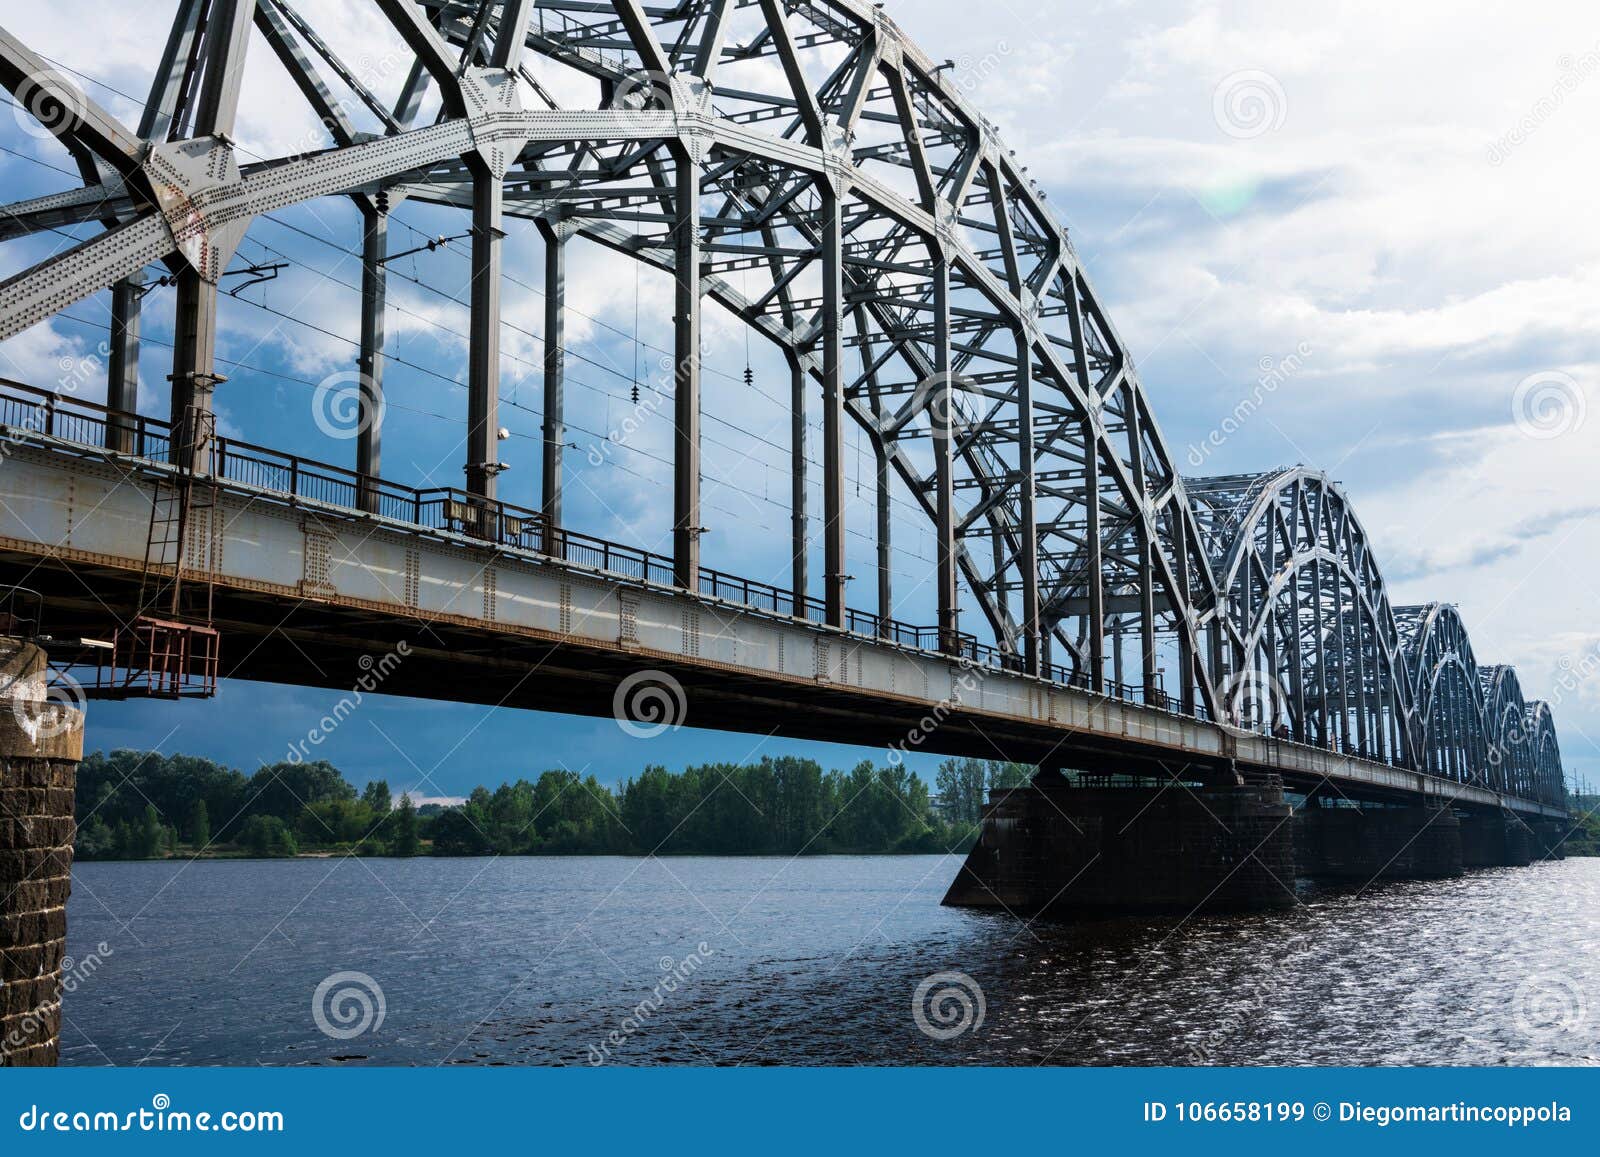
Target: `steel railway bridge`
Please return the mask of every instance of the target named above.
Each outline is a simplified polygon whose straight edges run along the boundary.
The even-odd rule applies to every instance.
[[[686,723],[1038,763],[1034,786],[997,795],[953,899],[1045,909],[1082,875],[1096,904],[1271,903],[1284,874],[1318,869],[1351,877],[1458,872],[1462,863],[1525,863],[1566,814],[1562,763],[1550,709],[1524,698],[1514,670],[1481,664],[1452,605],[1396,606],[1349,497],[1323,473],[1301,466],[1236,477],[1181,478],[1133,366],[1068,237],[995,129],[879,6],[836,0],[370,0],[401,50],[398,90],[383,92],[288,0],[180,0],[137,126],[125,125],[18,38],[0,29],[0,86],[69,150],[82,184],[4,207],[0,243],[73,242],[0,282],[0,341],[95,297],[111,312],[105,404],[22,382],[0,382],[0,582],[16,588],[0,605],[10,712],[0,712],[1,810],[0,881],[5,983],[39,986],[59,975],[81,713],[55,702],[46,659],[81,673],[90,697],[208,695],[220,676],[348,688],[381,650],[410,646],[383,686],[392,693],[596,714],[628,709],[616,695],[642,675],[683,691]],[[351,463],[323,463],[217,433],[219,285],[254,219],[330,196],[352,200],[361,215],[360,431]],[[578,237],[672,274],[672,553],[659,555],[587,534],[564,514],[567,259]],[[465,214],[471,273],[464,486],[417,489],[383,468],[385,319],[391,214],[409,201]],[[790,378],[793,543],[790,581],[774,586],[712,569],[701,562],[702,303],[711,300],[784,355]],[[497,495],[503,242],[518,219],[538,229],[544,261],[542,460],[537,507],[523,509]],[[299,155],[242,161],[235,136],[248,52],[267,52],[286,70],[326,137]],[[877,477],[876,607],[846,606],[845,435],[854,426],[870,443]],[[935,622],[897,622],[891,580],[891,483],[905,490],[934,535]],[[171,366],[140,353],[141,305],[153,272],[174,292]],[[166,416],[139,412],[140,374],[172,383]],[[57,1022],[10,1002],[45,1028],[23,1054],[48,1060]],[[808,522],[822,526],[821,581],[808,574]],[[822,510],[807,510],[810,459],[821,461]],[[807,408],[821,401],[821,446],[808,448]],[[1285,790],[1302,800],[1290,848]]]
[[[1524,832],[1565,819],[1564,775],[1551,711],[1523,696],[1514,670],[1481,664],[1452,605],[1396,606],[1350,499],[1328,476],[1303,466],[1234,477],[1180,477],[1133,366],[1066,233],[992,126],[880,8],[852,0],[371,0],[404,49],[398,92],[379,94],[289,0],[180,0],[138,126],[126,126],[27,45],[0,29],[0,85],[68,149],[82,184],[4,207],[0,243],[66,234],[74,243],[0,282],[0,341],[98,295],[111,312],[105,404],[21,382],[0,382],[0,581],[19,588],[2,607],[17,728],[0,712],[0,803],[29,822],[0,829],[0,881],[39,914],[38,943],[0,945],[48,975],[68,876],[74,711],[53,705],[42,657],[84,673],[89,696],[208,695],[219,676],[348,688],[381,650],[410,644],[385,692],[602,715],[640,674],[682,690],[689,724],[1037,763],[1035,786],[999,795],[958,889],[969,901],[1048,908],[1055,879],[1095,868],[1098,901],[1262,900],[1301,857],[1352,876],[1528,861]],[[219,285],[254,219],[329,196],[354,201],[361,223],[360,426],[353,462],[333,465],[217,434]],[[567,255],[577,237],[672,274],[672,553],[661,556],[586,534],[563,513]],[[459,210],[469,220],[471,284],[464,486],[418,490],[383,468],[385,314],[391,213],[407,201]],[[784,355],[792,389],[792,574],[781,587],[714,570],[701,562],[702,303],[715,302]],[[503,241],[519,218],[543,238],[543,454],[537,507],[524,509],[497,495]],[[234,139],[249,51],[273,54],[327,134],[307,153],[245,162]],[[845,434],[854,425],[872,446],[878,483],[876,607],[846,606]],[[936,622],[897,622],[891,585],[889,484],[905,489],[933,532]],[[171,367],[140,353],[140,308],[152,271],[175,290]],[[139,412],[140,373],[171,381],[167,416]],[[1129,777],[1190,789],[1147,798],[1108,787]],[[821,581],[807,573],[809,521],[822,526]],[[822,510],[807,511],[808,461],[821,461]],[[1305,800],[1290,850],[1284,790]],[[821,400],[821,446],[808,448],[807,406]]]

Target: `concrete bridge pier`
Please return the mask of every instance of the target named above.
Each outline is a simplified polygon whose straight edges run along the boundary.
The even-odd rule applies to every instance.
[[[1294,816],[1294,848],[1298,875],[1326,881],[1363,884],[1379,879],[1432,879],[1459,876],[1463,870],[1463,849],[1460,822],[1454,809],[1427,804],[1399,806],[1368,804],[1354,806],[1313,795]]]
[[[61,1020],[61,964],[64,952],[74,829],[75,772],[82,755],[83,711],[45,696],[48,671],[45,653],[34,644],[0,636],[0,1066],[46,1066],[56,1064]]]
[[[1161,787],[1081,787],[1060,776],[1040,776],[1029,786],[991,791],[978,841],[943,901],[948,906],[1002,908],[1016,913],[1062,915],[1110,915],[1134,912],[1188,912],[1288,907],[1294,903],[1290,809],[1279,786]]]

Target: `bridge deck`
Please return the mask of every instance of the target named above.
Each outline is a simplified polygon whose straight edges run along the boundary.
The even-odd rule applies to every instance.
[[[1290,789],[1330,788],[1364,798],[1434,798],[1557,816],[1561,809],[1348,754],[1285,741],[1013,670],[995,652],[969,645],[956,656],[930,649],[937,640],[902,624],[858,632],[836,630],[791,614],[759,586],[725,576],[707,592],[691,594],[661,582],[636,551],[615,550],[634,573],[621,574],[510,542],[491,542],[449,526],[359,510],[306,495],[302,482],[342,472],[279,454],[284,486],[222,477],[216,508],[194,511],[185,572],[212,578],[225,677],[338,688],[354,687],[377,657],[406,641],[407,652],[382,678],[383,693],[597,715],[613,714],[613,692],[627,675],[650,669],[684,688],[686,725],[1111,771],[1211,772],[1228,767],[1280,774]],[[33,424],[6,427],[12,450],[0,480],[0,577],[43,590],[50,632],[102,635],[136,607],[154,487],[172,468],[150,458],[106,454],[93,430],[45,432]],[[750,603],[711,591],[757,591]],[[260,456],[235,457],[260,478]]]

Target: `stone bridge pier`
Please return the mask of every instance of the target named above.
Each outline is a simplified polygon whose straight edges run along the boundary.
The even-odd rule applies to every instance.
[[[1279,785],[1131,787],[1084,787],[1056,775],[1043,775],[1026,787],[992,790],[977,843],[945,897],[946,906],[1003,908],[1021,914],[1075,915],[1240,910],[1291,906],[1295,902],[1290,808]]]
[[[1324,881],[1362,884],[1381,879],[1433,879],[1460,876],[1463,871],[1463,844],[1460,820],[1452,808],[1435,804],[1340,806],[1335,802],[1313,794],[1296,814],[1294,828],[1295,858],[1300,876]]]
[[[61,965],[65,949],[66,911],[73,851],[75,775],[82,753],[84,712],[45,695],[48,670],[45,653],[35,644],[0,636],[0,1066],[45,1066],[57,1063],[61,1017]]]

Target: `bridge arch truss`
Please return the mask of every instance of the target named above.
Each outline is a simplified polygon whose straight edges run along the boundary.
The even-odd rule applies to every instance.
[[[563,526],[566,243],[578,235],[673,274],[673,583],[691,593],[700,589],[701,308],[714,300],[782,351],[790,369],[795,509],[790,594],[797,615],[808,605],[805,406],[820,399],[824,550],[820,618],[831,627],[886,633],[893,618],[886,486],[879,485],[876,615],[846,608],[844,437],[851,422],[866,433],[881,478],[897,477],[934,529],[938,648],[971,654],[964,604],[975,608],[996,662],[1018,671],[1217,718],[1230,717],[1229,690],[1258,673],[1283,689],[1278,705],[1247,722],[1384,761],[1460,770],[1478,749],[1455,715],[1485,701],[1475,667],[1421,683],[1365,534],[1340,489],[1312,470],[1190,482],[1180,477],[1129,354],[1046,198],[958,85],[878,8],[858,0],[695,0],[649,8],[634,0],[370,0],[408,52],[398,96],[379,95],[288,0],[181,0],[139,124],[127,128],[16,38],[0,30],[0,83],[52,130],[77,160],[83,186],[5,207],[0,241],[77,226],[101,231],[0,283],[0,340],[99,292],[111,291],[113,340],[107,408],[131,415],[137,402],[139,301],[147,266],[165,264],[176,284],[177,335],[171,372],[175,460],[204,471],[216,364],[217,284],[254,217],[320,197],[350,197],[362,213],[361,395],[366,416],[382,414],[388,214],[405,199],[458,208],[470,217],[472,280],[464,494],[486,510],[497,500],[501,246],[509,220],[529,221],[545,240],[544,429],[539,509],[548,542]],[[327,137],[306,153],[241,164],[233,140],[250,44],[265,43],[323,126]],[[354,465],[375,503],[383,476],[379,421],[363,420]],[[1534,782],[1558,755],[1552,727],[1521,758]],[[584,84],[592,99],[552,96],[551,69]]]

